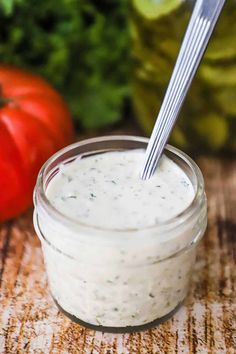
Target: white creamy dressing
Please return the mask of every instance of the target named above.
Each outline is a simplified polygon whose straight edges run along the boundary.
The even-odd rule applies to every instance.
[[[99,154],[75,160],[70,163],[60,165],[58,172],[50,181],[46,191],[47,198],[60,212],[81,223],[76,229],[51,218],[49,214],[45,213],[38,209],[38,220],[35,225],[41,239],[52,295],[64,310],[87,323],[112,327],[120,327],[144,325],[171,312],[186,296],[190,275],[195,259],[195,246],[170,258],[168,257],[187,246],[199,232],[200,226],[196,228],[197,222],[195,218],[167,233],[160,234],[154,228],[149,231],[148,227],[157,225],[179,214],[190,204],[194,197],[194,189],[188,177],[175,163],[165,156],[161,160],[157,171],[150,180],[143,181],[138,177],[144,156],[144,150],[133,150]],[[125,230],[129,228],[138,230],[127,236],[111,229]],[[91,225],[96,228],[85,228],[82,224]]]
[[[81,159],[77,159],[71,163],[61,166],[59,171],[50,183],[47,189],[47,196],[51,203],[62,213],[79,222],[97,227],[115,229],[142,228],[149,227],[168,220],[182,212],[190,204],[194,197],[194,189],[189,179],[183,171],[171,160],[167,157],[163,156],[156,172],[151,179],[144,181],[139,178],[140,169],[144,156],[144,151],[140,150],[130,151],[110,152]]]

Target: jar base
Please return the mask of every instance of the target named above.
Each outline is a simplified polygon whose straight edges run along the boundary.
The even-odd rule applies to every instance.
[[[53,299],[56,305],[61,312],[71,320],[76,323],[86,328],[98,331],[110,333],[129,333],[143,331],[155,327],[171,318],[179,309],[182,305],[184,301],[184,300],[179,303],[173,310],[166,315],[153,321],[143,325],[134,326],[116,327],[111,327],[99,325],[95,325],[85,322],[63,309],[53,297]]]

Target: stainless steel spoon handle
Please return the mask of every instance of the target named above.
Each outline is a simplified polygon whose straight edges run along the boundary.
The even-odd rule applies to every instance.
[[[190,85],[196,72],[201,60],[216,23],[226,0],[197,0],[178,56],[166,93],[147,147],[144,164],[141,174],[141,179],[148,179],[153,175],[166,143],[174,125]]]

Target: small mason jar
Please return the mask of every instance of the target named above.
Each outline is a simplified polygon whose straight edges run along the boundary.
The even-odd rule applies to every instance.
[[[51,292],[55,302],[61,311],[73,320],[87,327],[108,332],[128,332],[145,329],[158,324],[172,315],[179,307],[187,295],[190,278],[195,261],[196,248],[206,228],[207,220],[207,211],[203,177],[198,167],[186,154],[171,146],[166,147],[165,154],[177,164],[189,178],[195,191],[195,196],[191,204],[185,210],[175,217],[152,227],[132,229],[117,230],[106,228],[96,227],[71,219],[55,209],[46,196],[47,187],[58,171],[61,164],[68,164],[78,157],[85,158],[94,154],[101,154],[108,151],[139,149],[145,149],[148,142],[146,138],[130,136],[114,136],[90,139],[82,141],[69,146],[59,151],[48,160],[40,171],[34,193],[34,225],[41,242]]]

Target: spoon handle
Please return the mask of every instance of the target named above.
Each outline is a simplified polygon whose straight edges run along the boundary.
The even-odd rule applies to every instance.
[[[169,136],[172,130],[188,90],[205,51],[207,45],[222,9],[226,0],[197,0],[177,59],[168,87],[154,127],[149,142],[146,152],[144,164],[141,174],[141,179],[147,179],[151,177],[155,171],[156,167]]]

